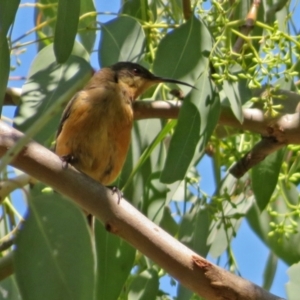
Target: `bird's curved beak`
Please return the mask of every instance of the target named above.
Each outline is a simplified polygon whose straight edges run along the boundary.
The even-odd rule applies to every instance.
[[[196,89],[195,87],[185,82],[174,79],[161,77],[157,76],[154,76],[153,78],[153,82],[154,81],[158,83],[163,83],[161,82],[168,83],[172,83],[179,84],[191,87],[192,88]]]

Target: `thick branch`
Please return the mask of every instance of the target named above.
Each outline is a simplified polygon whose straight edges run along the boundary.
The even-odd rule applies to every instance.
[[[20,100],[21,90],[20,88],[7,88],[6,91],[4,98],[4,100],[3,104],[6,105],[18,105],[20,104]]]
[[[31,177],[26,174],[21,174],[14,178],[5,180],[4,181],[0,181],[0,205],[6,197],[13,191],[19,188],[21,188],[29,184],[33,184],[37,181],[35,179]]]
[[[63,170],[61,161],[56,155],[40,145],[32,141],[22,151],[11,164],[32,176],[51,186],[56,190],[72,199],[85,210],[96,216],[105,226],[111,232],[121,237],[162,267],[172,276],[179,280],[185,286],[201,296],[211,300],[218,299],[235,299],[238,294],[240,299],[280,299],[255,285],[210,263],[180,243],[149,220],[124,199],[118,205],[117,196],[112,195],[111,191],[95,181],[71,167]],[[0,121],[0,156],[2,156],[24,135]]]
[[[230,169],[230,173],[236,177],[237,178],[239,178],[243,176],[247,171],[260,162],[265,159],[265,157],[278,150],[284,146],[284,144],[282,144],[272,138],[267,138],[263,137],[260,142],[256,144],[250,152],[249,152]]]
[[[246,18],[245,23],[240,29],[241,34],[245,36],[248,36],[253,29],[254,27],[255,21],[256,21],[259,8],[261,1],[259,0],[254,0],[248,13]],[[245,42],[245,41],[242,37],[238,37],[233,47],[233,52],[238,53],[240,53],[241,50]]]
[[[230,126],[240,130],[247,130],[258,133],[264,136],[275,138],[278,142],[286,144],[300,144],[300,113],[297,111],[293,113],[286,113],[275,118],[269,118],[265,116],[262,110],[255,108],[243,108],[244,121],[242,124],[236,119],[230,107],[223,106],[219,118],[218,124],[221,125]],[[167,118],[174,119],[178,118],[179,111],[183,102],[169,101],[137,101],[134,104],[135,120],[150,118]]]
[[[191,5],[191,1],[189,0],[182,0],[182,4],[183,10],[184,19],[187,20],[191,17],[192,13]]]

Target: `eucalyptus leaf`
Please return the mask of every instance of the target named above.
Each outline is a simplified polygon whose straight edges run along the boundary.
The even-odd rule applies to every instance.
[[[224,178],[215,196],[219,197],[222,195],[228,195],[229,199],[224,199],[221,204],[223,206],[218,211],[211,222],[209,230],[209,235],[206,242],[210,247],[209,253],[212,257],[217,258],[225,251],[235,236],[240,226],[243,219],[251,208],[254,202],[254,197],[246,195],[248,191],[245,187],[245,183],[248,179],[247,175],[241,179],[238,180],[228,173]],[[214,209],[214,201],[210,204],[212,212]],[[225,219],[230,220],[229,226]]]
[[[144,191],[147,187],[145,186],[149,183],[149,178],[153,172],[159,171],[162,169],[165,157],[164,144],[162,143],[156,143],[156,139],[163,139],[163,136],[159,133],[169,131],[163,129],[161,121],[156,119],[146,119],[135,122],[132,134],[132,140],[125,164],[119,177],[116,183],[119,187],[124,187],[124,193],[125,197],[132,200],[132,204],[141,210],[148,206],[144,206]],[[146,213],[146,210],[142,212]]]
[[[21,295],[20,295],[16,280],[15,275],[11,275],[13,276],[8,277],[0,282],[0,300],[22,300]]]
[[[287,283],[286,288],[288,299],[294,300],[292,299],[297,299],[299,298],[300,290],[299,280],[300,266],[300,262],[293,264],[288,270],[288,274],[290,279],[291,280]]]
[[[0,72],[0,113],[1,113],[3,101],[5,95],[10,69],[10,51],[7,40],[7,35],[8,31],[14,20],[17,11],[19,6],[20,0],[2,0],[0,3],[0,67],[1,65]]]
[[[179,235],[178,239],[187,246],[203,257],[206,257],[210,246],[207,242],[211,220],[209,211],[207,208],[203,208],[199,201],[193,208],[190,212],[185,213],[180,223],[179,231]]]
[[[78,43],[76,43],[73,50],[73,53],[65,64],[57,65],[52,45],[46,47],[39,52],[32,65],[29,73],[29,77],[22,89],[21,104],[18,109],[14,121],[14,126],[21,131],[25,132],[31,128],[34,133],[34,137],[38,142],[43,143],[51,137],[57,129],[63,108],[76,92],[82,88],[92,74],[92,70],[87,60],[86,50]]]
[[[264,276],[263,288],[267,290],[270,290],[274,280],[277,268],[278,263],[278,259],[276,255],[274,253],[270,252],[268,258],[264,272]]]
[[[94,299],[95,281],[94,259],[92,243],[89,229],[85,217],[79,208],[58,194],[47,194],[32,198],[29,204],[30,208],[23,227],[17,237],[16,243],[15,260],[15,271],[18,284],[23,300],[58,299],[83,300],[90,299]]]
[[[80,7],[80,0],[59,0],[58,3],[57,20],[55,29],[54,42],[54,51],[56,59],[58,63],[65,63],[71,54],[74,44],[75,39],[77,32],[79,19]]]
[[[119,61],[128,61],[137,62],[140,60],[143,53],[145,38],[144,32],[142,27],[136,20],[131,17],[125,16],[121,16],[101,25],[102,31],[101,37],[100,39],[98,57],[100,66],[103,67],[109,66]]]
[[[141,273],[134,277],[134,278],[129,288],[128,299],[129,300],[153,300],[157,299],[158,288],[159,284],[157,271],[154,269],[147,269]]]
[[[94,2],[93,0],[81,0],[80,3],[80,13],[81,17],[82,17],[79,22],[79,36],[82,43],[86,50],[87,50],[90,54],[93,49],[94,43],[95,45],[96,34],[96,30],[94,30],[97,24],[96,25],[97,18],[96,20],[97,15],[95,7]],[[88,16],[84,17],[81,16],[87,15],[85,14],[88,14]]]
[[[271,215],[265,210],[261,212],[257,205],[253,205],[249,211],[248,210],[247,219],[251,227],[254,231],[267,246],[280,258],[289,265],[298,262],[300,259],[300,250],[298,246],[299,242],[300,234],[300,223],[299,219],[293,219],[293,222],[296,222],[297,226],[296,227],[297,232],[293,232],[288,236],[279,233],[269,234],[273,229],[270,225],[271,222],[278,224],[283,221],[280,215]],[[279,195],[271,205],[278,213],[284,215],[290,210],[286,206],[284,199]],[[298,197],[288,198],[288,201],[294,205],[298,202]],[[286,189],[290,189],[290,194],[295,194],[292,190],[296,191],[297,187],[290,183],[290,187]]]
[[[193,159],[198,144],[200,155],[198,152],[196,156],[202,156],[204,153],[206,144],[208,141],[217,123],[220,109],[219,99],[216,97],[215,88],[209,77],[207,72],[203,72],[195,85],[196,89],[193,90],[184,101],[179,113],[178,122],[173,136],[171,140],[165,165],[161,177],[161,181],[165,183],[171,183],[183,179]]]
[[[228,98],[231,108],[235,116],[239,121],[241,123],[243,123],[242,101],[240,95],[238,92],[238,82],[233,82],[226,80],[224,80],[223,83],[223,88],[225,93]]]
[[[1,114],[3,102],[5,95],[9,76],[10,68],[10,52],[6,38],[4,35],[2,40],[1,36],[3,35],[0,35],[0,63],[1,67],[0,74],[0,112]]]
[[[268,204],[276,186],[284,155],[286,149],[281,149],[269,155],[261,162],[252,169],[251,177],[253,190],[255,195],[258,206],[262,212]]]
[[[153,68],[154,73],[164,77],[168,77],[182,80],[190,84],[194,84],[202,72],[207,69],[208,61],[207,59],[210,53],[212,46],[212,38],[210,33],[204,24],[194,16],[186,22],[166,35],[159,44],[154,61]],[[186,93],[191,90],[189,87],[181,86],[179,87]]]
[[[129,15],[130,16],[141,20],[148,21],[147,18],[148,20],[147,12],[149,8],[148,1],[146,0],[132,0],[128,1],[125,1],[120,11],[121,14]]]
[[[97,254],[97,272],[98,276],[96,289],[97,293],[96,300],[114,300],[118,298],[133,266],[136,250],[119,237],[108,232],[100,222],[96,221],[95,226],[96,256]]]

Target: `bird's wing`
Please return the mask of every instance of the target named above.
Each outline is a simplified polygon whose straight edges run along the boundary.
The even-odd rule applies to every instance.
[[[78,97],[79,93],[76,93],[73,97],[68,103],[63,112],[58,129],[56,134],[56,138],[58,137],[62,130],[64,123],[68,118],[70,115],[71,110],[72,106]]]

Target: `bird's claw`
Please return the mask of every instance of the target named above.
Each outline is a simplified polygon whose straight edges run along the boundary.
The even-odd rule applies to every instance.
[[[118,197],[118,204],[120,204],[120,200],[123,198],[123,194],[122,191],[121,191],[115,186],[108,186],[106,187],[112,190],[112,194],[115,194],[116,193]]]
[[[62,165],[63,169],[67,169],[69,164],[71,164],[75,162],[76,160],[74,156],[70,154],[66,155],[60,156],[61,162],[62,160]]]

